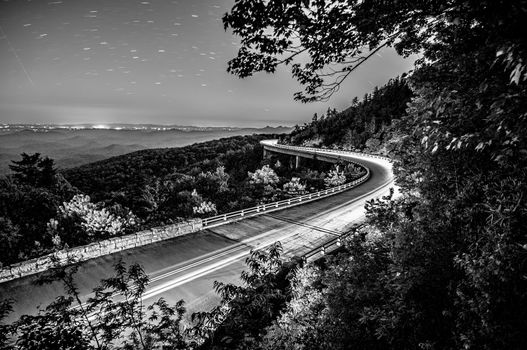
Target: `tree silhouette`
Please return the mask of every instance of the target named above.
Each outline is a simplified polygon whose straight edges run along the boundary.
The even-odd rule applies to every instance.
[[[12,163],[9,167],[13,173],[13,177],[20,183],[32,186],[44,187],[48,187],[55,183],[56,170],[54,167],[54,160],[47,157],[42,158],[40,153],[29,155],[25,153],[21,154],[22,159],[18,161],[11,160]]]

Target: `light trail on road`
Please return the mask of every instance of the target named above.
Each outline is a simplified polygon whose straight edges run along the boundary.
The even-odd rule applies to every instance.
[[[137,262],[144,268],[150,279],[149,285],[142,298],[149,304],[156,297],[164,297],[170,304],[185,298],[189,311],[201,311],[213,306],[217,301],[212,287],[213,281],[218,280],[227,283],[240,283],[240,272],[245,268],[244,261],[252,249],[263,249],[278,241],[282,243],[284,259],[302,255],[340,234],[344,233],[350,225],[358,223],[364,218],[364,205],[367,200],[385,195],[388,188],[394,186],[391,164],[385,160],[362,158],[340,154],[340,158],[346,158],[360,162],[371,170],[371,178],[359,186],[336,195],[273,213],[249,218],[232,223],[214,227],[196,233],[86,261],[81,264],[76,279],[82,301],[86,301],[92,294],[92,288],[98,284],[99,280],[113,275],[113,266],[120,258],[129,263]],[[30,276],[0,284],[0,294],[13,296],[17,301],[14,306],[15,311],[6,321],[12,321],[22,314],[35,314],[37,305],[50,303],[63,290],[59,283],[37,287],[31,283],[36,280],[37,276]]]

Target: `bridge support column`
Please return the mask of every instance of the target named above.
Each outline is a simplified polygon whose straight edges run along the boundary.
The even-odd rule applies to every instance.
[[[270,157],[270,152],[264,148],[263,151],[263,158],[266,159]]]
[[[299,168],[300,164],[300,158],[297,154],[297,156],[295,156],[295,169]]]

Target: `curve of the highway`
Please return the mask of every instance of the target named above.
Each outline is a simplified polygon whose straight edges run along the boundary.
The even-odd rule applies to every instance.
[[[339,153],[340,158],[360,163],[369,168],[371,175],[369,180],[357,187],[332,196],[298,206],[250,218],[176,238],[92,259],[82,263],[76,276],[76,282],[83,300],[88,298],[92,289],[100,280],[113,275],[113,266],[120,258],[129,263],[140,263],[150,278],[150,284],[144,296],[145,303],[152,302],[162,297],[172,304],[184,298],[189,312],[209,309],[218,301],[211,284],[216,280],[225,282],[238,283],[241,271],[245,269],[244,261],[251,249],[259,249],[278,241],[282,243],[285,257],[300,256],[349,229],[364,218],[364,205],[367,200],[385,195],[394,184],[394,177],[389,161],[351,153]],[[38,305],[45,306],[64,292],[60,283],[38,286],[34,284],[39,275],[33,275],[0,284],[0,299],[11,298],[15,300],[13,311],[5,321],[10,322],[16,320],[21,314],[36,314]],[[320,153],[325,152],[335,154],[330,151],[316,150]],[[312,150],[305,150],[306,154],[312,154]]]

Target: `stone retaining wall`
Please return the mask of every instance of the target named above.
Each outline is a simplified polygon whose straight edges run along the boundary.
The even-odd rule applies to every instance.
[[[326,190],[324,196],[319,195],[324,191],[300,196],[286,200],[267,204],[205,219],[205,226],[201,218],[182,223],[155,228],[86,245],[56,252],[46,256],[25,261],[0,269],[0,283],[44,271],[52,267],[52,257],[56,256],[61,264],[67,264],[68,257],[78,261],[83,261],[109,254],[180,236],[201,230],[206,227],[221,225],[240,220],[244,218],[267,213],[266,208],[285,208],[298,205],[295,201],[306,203],[312,200],[341,192],[343,188],[347,189],[355,186],[354,182],[363,183],[369,176],[369,169],[359,162],[347,160],[367,169],[367,174],[360,179],[348,184]],[[276,149],[292,149],[316,152],[322,151],[352,155],[365,156],[371,158],[378,158],[390,161],[390,159],[383,156],[365,154],[347,151],[308,147],[303,147],[272,144],[261,141],[264,146]]]
[[[201,219],[197,219],[186,222],[154,228],[119,237],[116,237],[82,246],[66,249],[41,257],[25,261],[5,267],[0,270],[0,283],[44,271],[53,266],[53,257],[56,257],[61,264],[66,264],[69,258],[78,261],[83,261],[109,254],[129,249],[180,236],[201,230],[203,226]]]

